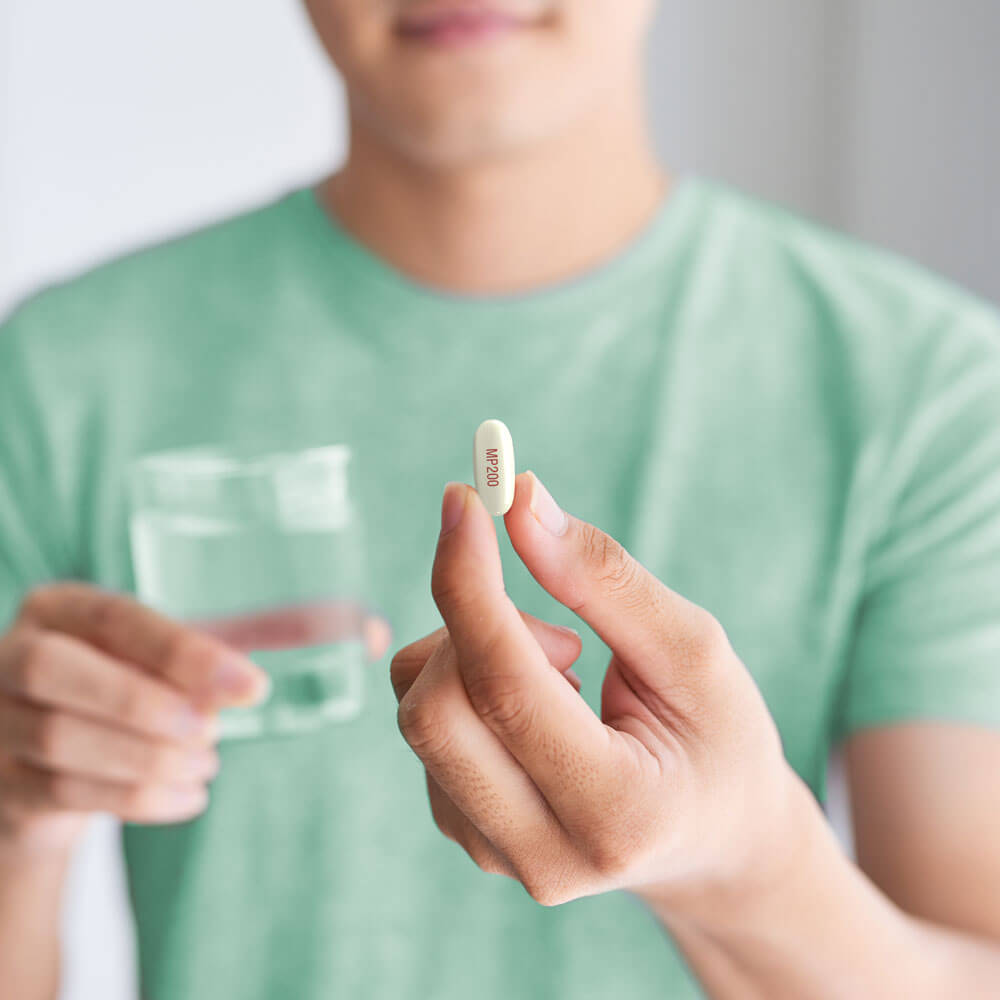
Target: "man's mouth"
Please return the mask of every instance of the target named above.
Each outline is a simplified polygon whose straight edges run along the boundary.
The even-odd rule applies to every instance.
[[[396,33],[405,40],[437,45],[459,45],[492,39],[530,26],[535,19],[506,10],[481,4],[457,3],[453,0],[449,3],[419,4],[400,16],[396,23]]]

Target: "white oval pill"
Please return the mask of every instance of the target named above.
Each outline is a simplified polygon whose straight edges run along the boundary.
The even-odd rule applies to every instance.
[[[505,514],[513,504],[515,469],[512,437],[506,425],[498,419],[487,419],[480,424],[474,435],[474,467],[476,488],[490,514],[494,516]]]

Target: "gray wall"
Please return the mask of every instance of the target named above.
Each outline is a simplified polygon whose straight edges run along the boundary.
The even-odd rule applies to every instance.
[[[927,0],[758,0],[753,5],[727,0],[662,0],[649,52],[649,81],[659,148],[672,164],[710,173],[918,260],[1000,303],[1000,6],[997,0],[959,0],[948,4]]]

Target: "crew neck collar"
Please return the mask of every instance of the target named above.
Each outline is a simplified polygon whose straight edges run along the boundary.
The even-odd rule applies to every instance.
[[[334,267],[355,286],[370,286],[386,304],[421,314],[433,313],[460,314],[472,318],[500,313],[510,318],[583,308],[647,275],[652,268],[663,269],[666,258],[686,242],[682,237],[697,214],[696,209],[704,190],[700,179],[692,175],[677,175],[652,214],[630,240],[611,255],[576,275],[520,292],[493,294],[450,292],[414,280],[377,255],[325,211],[313,186],[298,189],[287,196],[302,215],[321,265]]]

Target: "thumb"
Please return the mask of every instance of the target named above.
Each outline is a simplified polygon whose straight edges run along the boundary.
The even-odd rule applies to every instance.
[[[723,627],[708,611],[669,588],[641,564],[619,542],[595,526],[561,510],[537,477],[530,471],[516,476],[514,501],[504,518],[511,542],[530,573],[545,590],[587,622],[614,653],[625,668],[653,691],[676,697],[676,682],[683,677],[685,688],[698,687],[731,650]]]

